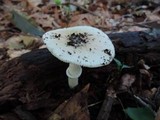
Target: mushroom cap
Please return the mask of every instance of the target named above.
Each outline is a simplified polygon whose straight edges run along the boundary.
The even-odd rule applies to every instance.
[[[49,51],[56,57],[62,61],[69,63],[71,63],[86,67],[90,67],[91,68],[103,66],[109,64],[113,59],[115,55],[115,50],[113,45],[111,41],[107,35],[105,33],[98,29],[93,27],[87,26],[75,26],[77,27],[72,27],[59,29],[53,30],[46,32],[43,36],[44,43],[45,43]]]

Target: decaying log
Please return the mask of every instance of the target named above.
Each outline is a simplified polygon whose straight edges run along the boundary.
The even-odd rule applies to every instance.
[[[43,109],[45,110],[43,118],[38,118],[43,120],[47,118],[47,116],[50,112],[52,110],[59,104],[71,96],[75,92],[83,86],[89,82],[92,82],[96,84],[96,86],[100,86],[99,94],[101,94],[104,89],[105,92],[105,84],[99,84],[105,82],[104,78],[108,78],[106,73],[112,72],[112,64],[104,67],[92,69],[86,68],[83,71],[83,73],[80,79],[80,85],[74,90],[69,89],[67,82],[67,78],[65,74],[65,71],[68,65],[67,63],[64,63],[59,60],[51,55],[47,49],[39,49],[25,54],[20,57],[13,59],[2,64],[0,68],[0,114],[4,113],[16,108],[18,105],[23,106],[27,110],[34,110]],[[109,35],[113,42],[115,46],[116,50],[116,58],[121,60],[130,65],[130,64],[134,65],[138,60],[143,58],[149,64],[155,64],[160,62],[160,37],[154,37],[146,33],[140,32],[132,32],[130,33],[125,33],[109,34]]]
[[[149,62],[150,64],[155,62],[156,65],[160,59],[159,57],[160,49],[160,34],[159,32],[155,33],[151,31],[152,32],[133,32],[119,33],[109,34],[109,36],[112,40],[115,46],[116,50],[116,56],[120,56],[121,60],[125,63],[132,64],[136,62],[134,60],[136,59],[136,61],[140,58],[144,58],[148,64]],[[137,58],[138,56],[138,59]]]

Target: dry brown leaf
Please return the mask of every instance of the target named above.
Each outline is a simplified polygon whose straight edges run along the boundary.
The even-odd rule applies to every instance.
[[[127,74],[129,73],[125,74],[121,77],[122,86],[121,84],[121,89],[125,90],[129,88],[130,86],[131,88],[131,85],[135,82],[136,76],[135,75]]]
[[[5,43],[6,45],[6,49],[7,48],[11,50],[16,50],[23,49],[25,47],[22,43],[22,41],[19,36],[14,36],[10,37]]]
[[[30,17],[34,19],[36,23],[40,25],[40,26],[44,28],[48,28],[53,29],[54,28],[53,24],[54,18],[47,14],[44,14],[40,12],[39,12],[32,14]]]
[[[148,20],[153,21],[160,21],[160,16],[156,14],[150,14],[148,15],[147,16]]]
[[[153,95],[152,96],[152,91],[148,90],[143,90],[141,95],[145,98],[152,99]]]
[[[160,120],[160,106],[159,109],[155,118],[155,120]]]
[[[87,85],[86,85],[84,89],[83,89],[78,93],[74,96],[68,100],[62,103],[54,112],[50,117],[49,120],[63,120],[61,119],[68,120],[90,120],[89,112],[87,108],[87,92],[89,88],[89,84]]]
[[[10,14],[4,11],[1,11],[0,14],[0,22],[1,20],[0,25],[0,30],[6,29],[9,25],[10,23]]]
[[[30,47],[33,43],[37,43],[41,41],[38,40],[38,38],[32,36],[24,35],[21,35],[17,36],[13,36],[8,39],[5,43],[6,48],[10,49],[11,50],[18,50],[23,49],[27,47]]]
[[[98,19],[99,20],[98,16],[94,16],[88,13],[84,14],[77,15],[72,17],[70,22],[69,25],[70,26],[84,25],[93,25],[97,24]]]
[[[146,13],[146,15],[148,19],[148,20],[153,21],[160,21],[160,17],[159,13],[160,11],[160,7],[158,7],[152,12],[150,12],[150,11]]]
[[[150,82],[152,79],[152,75],[149,71],[144,69],[140,69],[139,71],[140,71],[142,78],[144,81],[145,82],[149,84],[150,84]]]
[[[154,99],[153,96],[154,98],[157,91],[157,88],[153,88],[150,90],[143,90],[141,95],[145,98],[147,98],[151,100],[152,99]]]
[[[33,7],[36,7],[40,4],[42,4],[42,0],[27,0],[29,4]]]
[[[142,27],[136,26],[132,26],[128,28],[128,31],[134,31],[132,32],[137,31],[146,31],[150,29]]]
[[[150,65],[149,67],[146,63],[145,65],[145,61],[142,59],[140,60],[139,60],[138,64],[139,68],[143,69],[148,70],[150,69]]]
[[[24,50],[8,50],[7,53],[11,60],[12,59],[14,59],[12,58],[18,57],[26,53],[32,51],[30,50],[26,50],[22,49]]]

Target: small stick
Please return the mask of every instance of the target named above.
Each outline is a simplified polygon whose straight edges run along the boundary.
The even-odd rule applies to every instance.
[[[115,91],[114,93],[112,87],[111,90],[107,90],[106,92],[106,96],[101,108],[96,120],[108,120],[112,107],[115,97]]]
[[[78,4],[71,2],[65,2],[67,3],[62,3],[62,5],[68,5],[69,4],[77,7],[95,16],[97,16],[101,17],[101,16],[89,10]]]

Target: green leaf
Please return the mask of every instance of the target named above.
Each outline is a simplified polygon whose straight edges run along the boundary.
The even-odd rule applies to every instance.
[[[117,65],[118,70],[120,70],[120,71],[124,68],[130,68],[132,67],[124,64],[120,61],[118,59],[114,58],[114,60]]]
[[[28,19],[27,18],[26,16],[22,15],[23,14],[14,10],[11,11],[12,17],[12,23],[18,28],[22,31],[26,33],[30,33],[31,35],[40,36],[41,36],[45,33],[43,29],[39,28],[38,26],[34,24]]]
[[[153,113],[151,112],[152,111],[147,108],[126,108],[128,109],[124,109],[125,112],[131,119],[136,120],[154,120],[154,116],[155,117]]]
[[[62,4],[61,0],[54,0],[54,3],[59,6]]]
[[[120,70],[121,69],[123,65],[118,59],[114,58],[115,63],[117,64],[118,70]]]

